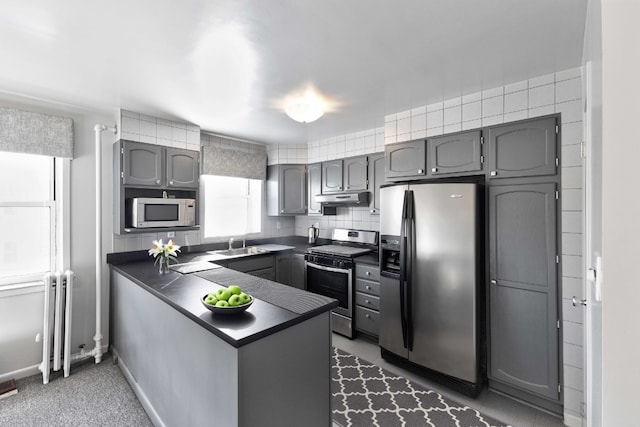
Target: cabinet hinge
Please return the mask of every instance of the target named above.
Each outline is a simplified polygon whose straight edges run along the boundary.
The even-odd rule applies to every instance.
[[[555,133],[558,134],[559,132],[559,127],[557,124],[555,127]]]
[[[480,139],[480,143],[483,144],[484,144],[484,136],[481,136]]]
[[[125,172],[121,171],[120,175],[123,180],[124,177],[124,173]]]
[[[120,152],[121,150],[121,154],[124,154],[124,149],[122,146]]]
[[[561,321],[557,320],[557,329],[560,329],[560,322]]]
[[[559,264],[560,262],[559,254],[558,256],[557,254],[555,258],[556,260],[556,264]]]
[[[558,393],[561,393],[561,384],[558,384]]]
[[[484,161],[484,156],[482,155],[481,154],[480,159],[481,164],[484,164],[485,160]]]
[[[559,200],[559,191],[555,191],[555,199],[558,200]]]
[[[559,158],[556,157],[555,162],[555,166],[558,167],[559,165]]]
[[[584,141],[581,141],[580,144],[581,158],[586,158],[585,144]]]

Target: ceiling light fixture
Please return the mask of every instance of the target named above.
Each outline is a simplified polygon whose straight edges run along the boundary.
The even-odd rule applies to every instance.
[[[304,93],[296,95],[290,96],[285,103],[285,112],[293,120],[303,123],[309,123],[314,121],[321,117],[324,113],[326,108],[326,103],[312,88],[308,88]]]

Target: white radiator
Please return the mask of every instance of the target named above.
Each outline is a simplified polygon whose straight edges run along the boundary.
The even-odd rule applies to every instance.
[[[58,372],[63,364],[65,378],[69,375],[71,356],[70,351],[73,279],[74,273],[68,269],[65,272],[45,273],[44,280],[43,353],[43,359],[39,368],[43,375],[43,384],[48,384],[51,367],[51,360],[53,354],[53,370]]]

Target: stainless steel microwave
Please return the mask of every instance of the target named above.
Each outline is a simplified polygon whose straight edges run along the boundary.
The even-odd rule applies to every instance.
[[[196,204],[195,199],[163,198],[132,198],[125,201],[127,211],[126,220],[128,226],[136,228],[172,227],[187,226],[194,226],[196,219]]]

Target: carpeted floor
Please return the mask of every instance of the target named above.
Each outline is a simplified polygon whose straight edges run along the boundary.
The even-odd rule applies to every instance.
[[[0,426],[45,426],[49,427],[66,426],[153,426],[150,420],[117,366],[112,363],[111,357],[107,354],[100,364],[93,363],[93,359],[72,367],[70,377],[62,378],[62,371],[52,373],[49,384],[42,385],[42,375],[31,376],[17,381],[18,394],[0,400]]]
[[[482,414],[478,411],[447,398],[434,391],[425,389],[403,377],[395,375],[375,365],[334,347],[332,369],[332,407],[334,423],[347,427],[367,427],[372,426],[389,427],[400,426],[475,427],[504,426],[505,424]]]

